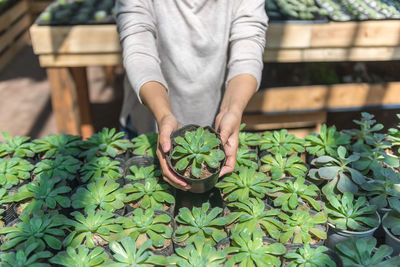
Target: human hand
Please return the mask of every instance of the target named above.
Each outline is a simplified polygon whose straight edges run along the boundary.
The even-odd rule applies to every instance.
[[[176,188],[186,191],[190,189],[190,187],[185,181],[174,174],[170,168],[167,162],[166,158],[166,154],[170,151],[171,147],[171,143],[170,138],[171,133],[179,128],[178,120],[172,115],[164,116],[158,124],[159,135],[158,136],[157,152],[156,153],[160,163],[163,176],[164,180]]]
[[[228,173],[233,172],[235,167],[236,161],[236,154],[238,146],[239,140],[239,134],[241,119],[241,114],[232,112],[222,111],[217,115],[215,124],[216,130],[220,135],[224,146],[226,157],[226,162],[222,169],[221,168],[220,177]]]

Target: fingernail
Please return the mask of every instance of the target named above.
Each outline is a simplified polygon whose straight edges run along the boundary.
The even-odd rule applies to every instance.
[[[167,144],[163,144],[162,147],[164,153],[168,152],[168,145]]]

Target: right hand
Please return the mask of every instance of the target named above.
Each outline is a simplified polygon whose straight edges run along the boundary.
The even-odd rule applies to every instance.
[[[157,152],[156,153],[160,163],[163,176],[164,180],[176,188],[186,191],[190,189],[190,185],[189,185],[182,179],[175,175],[169,167],[166,158],[166,153],[170,152],[171,146],[170,136],[173,131],[177,130],[179,127],[178,121],[176,119],[173,115],[165,115],[158,124],[159,135],[158,136]]]

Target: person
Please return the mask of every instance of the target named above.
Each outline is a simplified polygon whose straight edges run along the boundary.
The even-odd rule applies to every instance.
[[[159,135],[157,153],[165,180],[176,188],[187,190],[191,187],[171,171],[167,164],[165,155],[171,149],[170,134],[181,126],[189,124],[196,124],[202,126],[213,125],[220,134],[226,154],[226,162],[221,171],[221,176],[234,170],[240,123],[243,112],[249,100],[259,87],[263,65],[263,56],[268,19],[264,7],[264,0],[117,0],[115,10],[118,31],[123,52],[123,61],[127,76],[124,102],[121,114],[121,125],[133,127],[134,131],[138,134],[158,129]]]

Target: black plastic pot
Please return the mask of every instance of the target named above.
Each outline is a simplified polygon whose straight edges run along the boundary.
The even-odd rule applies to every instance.
[[[343,267],[343,264],[341,259],[337,253],[333,250],[329,248],[327,249],[329,250],[323,253],[329,256],[331,260],[335,262],[337,267]],[[303,247],[304,244],[291,244],[285,246],[287,251],[286,253],[295,251],[296,250],[301,247]],[[286,266],[287,263],[283,257],[282,263],[282,267]],[[320,246],[318,245],[312,245],[309,247],[314,248],[316,248]]]
[[[15,203],[13,203],[3,212],[2,217],[3,217],[2,219],[6,225],[15,220],[16,219],[18,219],[18,215],[15,210]]]
[[[130,174],[131,174],[130,167],[134,166],[139,167],[146,167],[150,166],[154,164],[154,160],[152,157],[144,156],[134,156],[125,161],[123,174],[124,172],[124,177],[125,183],[131,183],[132,180],[126,179],[126,176]],[[147,177],[142,177],[145,178]]]
[[[173,148],[177,145],[174,139],[179,136],[184,137],[185,132],[190,131],[194,131],[201,126],[193,125],[187,125],[175,131],[171,135],[171,139],[172,149],[168,153],[166,157],[169,166],[174,173],[179,177],[187,182],[191,187],[190,192],[197,193],[202,193],[206,192],[210,190],[214,187],[218,180],[221,169],[225,164],[226,160],[226,157],[221,161],[220,166],[213,174],[208,177],[201,179],[194,179],[183,176],[183,174],[178,172],[174,167],[172,163],[172,154]],[[221,140],[220,136],[215,130],[208,126],[203,128],[214,134]],[[223,146],[221,145],[220,149],[225,153]],[[222,140],[221,143],[222,144]]]

